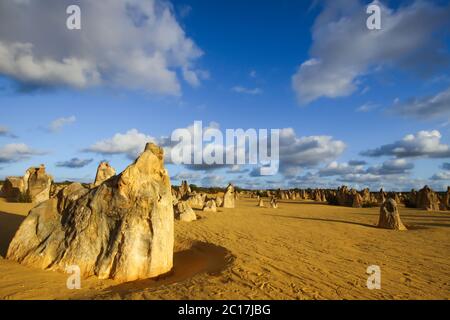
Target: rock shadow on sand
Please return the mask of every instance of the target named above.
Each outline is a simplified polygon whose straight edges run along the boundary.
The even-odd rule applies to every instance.
[[[117,294],[122,295],[144,290],[157,288],[164,285],[168,285],[184,281],[199,274],[207,273],[212,276],[218,276],[233,263],[235,257],[226,248],[205,242],[196,241],[184,244],[174,253],[174,265],[172,271],[168,273],[155,278],[134,281],[112,286],[104,290],[101,294]]]
[[[0,256],[5,257],[10,243],[23,220],[25,219],[25,216],[18,215],[10,213],[2,212],[0,210]]]
[[[305,217],[291,216],[283,215],[265,214],[267,215],[275,217],[286,218],[304,220],[316,221],[325,222],[341,223],[346,224],[357,225],[365,227],[373,228],[377,228],[378,227],[374,224],[365,224],[365,223],[349,221],[332,219],[312,218]]]

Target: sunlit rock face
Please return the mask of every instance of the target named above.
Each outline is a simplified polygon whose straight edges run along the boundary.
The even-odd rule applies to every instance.
[[[95,187],[103,183],[103,182],[116,175],[116,172],[114,168],[110,166],[108,162],[104,161],[102,161],[99,165],[97,169],[96,177],[94,183],[94,187]]]
[[[25,174],[24,178],[25,188],[28,195],[30,199],[33,203],[40,203],[49,199],[53,180],[52,176],[46,173],[46,170],[44,164],[39,167],[33,167],[28,169]]]
[[[143,153],[120,174],[105,181],[96,188],[88,189],[77,183],[72,184],[60,191],[56,198],[52,198],[33,208],[18,230],[8,249],[7,258],[28,265],[46,269],[62,271],[69,265],[78,265],[83,276],[96,276],[102,279],[110,278],[122,282],[153,277],[169,272],[173,267],[174,217],[170,180],[163,164],[163,150],[154,144],[147,144]]]
[[[225,208],[235,208],[235,190],[233,185],[231,184],[229,184],[226,189],[223,199],[223,201],[222,206]]]

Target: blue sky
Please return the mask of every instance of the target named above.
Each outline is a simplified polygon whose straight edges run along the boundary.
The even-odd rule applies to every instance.
[[[365,24],[367,1],[213,1],[106,1],[100,5],[87,1],[47,1],[51,7],[26,1],[0,2],[0,178],[10,175],[21,175],[30,166],[44,163],[56,180],[92,181],[99,161],[106,159],[119,171],[123,170],[147,140],[161,141],[175,129],[188,127],[198,120],[221,129],[252,128],[282,129],[280,174],[272,177],[254,176],[252,166],[200,170],[167,164],[175,185],[183,178],[200,185],[225,185],[229,181],[249,188],[303,187],[333,187],[344,184],[360,188],[364,187],[406,190],[428,184],[439,190],[450,183],[450,106],[449,39],[450,5],[448,1],[381,1],[381,30],[368,30]],[[76,2],[81,8],[82,30],[66,30],[65,7]]]

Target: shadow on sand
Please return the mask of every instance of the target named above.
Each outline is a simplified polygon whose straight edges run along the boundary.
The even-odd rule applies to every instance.
[[[10,213],[0,212],[0,255],[5,257],[10,243],[19,227],[22,222],[26,217]]]
[[[377,228],[376,224],[372,224],[374,225],[357,222],[348,221],[332,219],[312,218],[303,217],[291,216],[282,215],[266,214],[266,215],[275,217],[286,218],[304,220],[316,221],[329,222],[339,223],[357,225],[365,227],[373,228]]]
[[[107,294],[115,293],[120,295],[124,295],[138,291],[156,288],[164,285],[168,285],[188,279],[198,274],[205,273],[213,276],[218,275],[229,266],[232,264],[235,258],[226,248],[209,243],[197,241],[189,244],[187,248],[183,249],[174,253],[174,265],[172,271],[164,275],[154,278],[129,282],[110,287],[104,290],[101,294]]]

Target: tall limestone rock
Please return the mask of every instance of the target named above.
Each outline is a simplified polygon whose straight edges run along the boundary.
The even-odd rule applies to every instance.
[[[191,189],[187,181],[185,180],[183,180],[179,189],[180,195],[181,193],[181,198],[184,199],[189,196],[190,192],[191,194]]]
[[[225,208],[235,208],[235,191],[234,186],[230,183],[227,187],[224,195],[223,200],[222,206]]]
[[[379,228],[383,228],[396,230],[400,230],[402,231],[407,229],[403,224],[400,218],[399,212],[398,211],[397,204],[394,199],[388,198],[382,205],[380,208],[380,212],[378,226]]]
[[[108,162],[104,161],[102,161],[99,165],[97,169],[96,177],[95,178],[94,187],[96,187],[103,183],[103,182],[116,175],[116,172],[114,168],[110,166]]]
[[[33,203],[40,203],[45,201],[50,198],[50,193],[53,181],[53,177],[46,173],[45,165],[41,165],[40,167],[33,167],[28,169],[25,174],[24,179],[25,188],[27,193],[29,197]]]
[[[96,188],[88,189],[79,184],[72,184],[60,191],[57,198],[52,198],[32,209],[19,228],[8,249],[7,258],[28,265],[45,269],[63,271],[70,265],[78,265],[83,276],[96,276],[102,279],[111,278],[121,282],[153,277],[169,272],[173,266],[174,220],[170,180],[168,174],[163,165],[164,154],[162,149],[153,144],[149,143],[142,154],[120,174],[104,182]]]
[[[7,177],[3,186],[2,191],[3,196],[12,201],[29,201],[37,204],[47,200],[50,198],[50,193],[53,182],[52,176],[47,174],[44,165],[37,167],[32,167],[28,169],[23,177]]]

